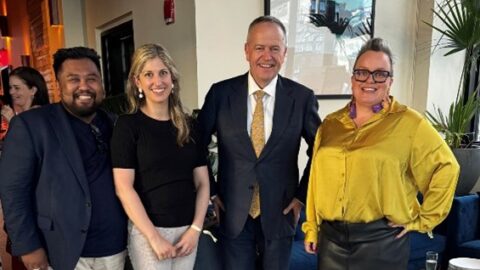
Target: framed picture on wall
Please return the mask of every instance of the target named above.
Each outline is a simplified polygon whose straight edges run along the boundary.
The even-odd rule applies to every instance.
[[[350,79],[356,55],[363,44],[373,36],[374,26],[375,0],[265,0],[265,14],[275,16],[283,22],[287,30],[287,40],[288,48],[286,60],[282,68],[282,75],[297,81],[313,89],[319,99],[348,99],[351,95],[351,86]]]

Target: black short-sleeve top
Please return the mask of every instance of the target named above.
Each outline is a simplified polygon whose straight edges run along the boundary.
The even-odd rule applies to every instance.
[[[192,224],[195,208],[195,187],[193,181],[193,170],[197,167],[206,165],[206,154],[197,143],[194,127],[192,128],[190,141],[181,147],[176,142],[176,129],[172,121],[160,121],[149,117],[140,110],[133,114],[123,115],[119,117],[114,128],[111,142],[112,162],[113,168],[126,168],[135,170],[134,187],[138,194],[152,223],[158,227],[177,227]]]

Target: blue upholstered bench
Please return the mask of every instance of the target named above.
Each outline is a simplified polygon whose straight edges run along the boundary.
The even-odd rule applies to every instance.
[[[427,251],[435,251],[439,253],[441,257],[446,246],[446,236],[439,234],[434,234],[434,238],[429,238],[427,234],[412,232],[410,235],[410,244],[411,248],[409,261],[408,270],[415,270],[424,269],[425,265],[425,255]],[[306,253],[304,249],[304,234],[301,230],[301,225],[305,219],[305,213],[302,211],[294,240],[290,263],[290,270],[317,270],[317,256]]]
[[[410,256],[408,264],[408,270],[416,270],[425,269],[426,251],[434,251],[438,253],[440,257],[438,261],[442,261],[444,252],[446,245],[446,236],[439,234],[434,234],[433,238],[431,238],[426,234],[415,232],[410,232]]]
[[[302,224],[305,220],[305,214],[304,209],[301,212],[299,222],[296,229],[296,233],[294,237],[293,245],[291,253],[290,262],[290,270],[317,270],[317,256],[315,255],[309,254],[305,252],[304,245],[304,241],[305,235],[301,228]]]
[[[480,204],[480,196],[476,194],[461,196],[456,196],[454,199],[451,211],[447,219],[448,225],[447,237],[448,245],[447,251],[450,258],[455,257],[465,257],[480,258],[480,222],[479,218]]]

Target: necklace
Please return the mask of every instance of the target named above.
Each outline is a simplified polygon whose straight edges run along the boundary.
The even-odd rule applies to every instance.
[[[349,117],[352,119],[356,118],[357,116],[356,104],[352,101],[349,105]],[[382,104],[383,103],[379,103],[372,106],[372,110],[374,113],[378,113],[379,112],[384,108]]]

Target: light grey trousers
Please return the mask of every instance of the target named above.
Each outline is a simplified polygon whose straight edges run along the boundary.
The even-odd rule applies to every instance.
[[[74,270],[123,270],[124,268],[126,256],[126,252],[125,250],[121,252],[113,255],[101,257],[80,257],[80,258],[75,267]],[[48,266],[48,270],[55,270],[50,266]],[[2,269],[0,264],[0,270]]]
[[[110,256],[98,257],[81,257],[76,265],[75,270],[123,270],[125,262],[126,254],[126,250],[121,252]]]
[[[129,221],[128,250],[132,265],[135,270],[189,270],[193,269],[197,251],[197,247],[187,256],[170,259],[159,260],[154,252],[145,236]],[[156,227],[161,236],[174,245],[178,242],[183,234],[190,226],[183,226],[181,227],[168,228]]]

